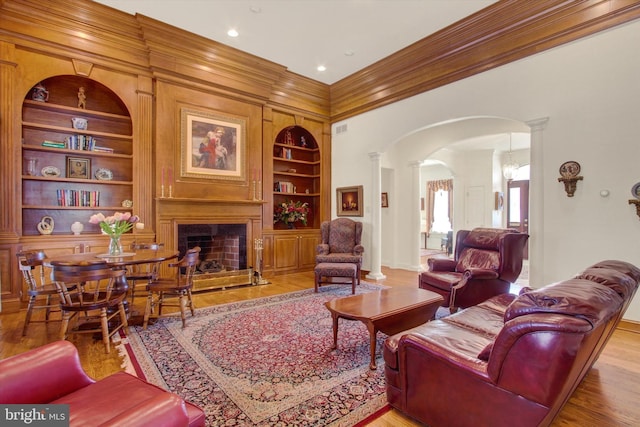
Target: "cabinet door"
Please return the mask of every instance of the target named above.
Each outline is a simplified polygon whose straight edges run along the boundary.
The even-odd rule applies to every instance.
[[[310,269],[315,267],[315,263],[316,249],[320,241],[320,237],[316,234],[311,235],[301,235],[299,238],[299,268],[304,269]]]
[[[275,257],[274,261],[275,265],[275,271],[279,271],[292,269],[296,269],[298,266],[298,258],[299,236],[295,234],[284,236],[275,236],[274,241],[274,253]]]

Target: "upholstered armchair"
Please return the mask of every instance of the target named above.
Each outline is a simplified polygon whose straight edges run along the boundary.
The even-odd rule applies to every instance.
[[[464,308],[478,304],[493,296],[509,292],[510,286],[519,276],[522,268],[524,249],[529,235],[512,229],[476,228],[472,230],[459,230],[456,236],[455,255],[454,259],[429,258],[428,262],[429,270],[421,273],[419,277],[419,287],[428,290],[438,293],[445,298],[444,307],[449,307],[453,314],[459,307]]]
[[[321,224],[321,243],[317,246],[316,257],[316,263],[351,263],[356,265],[357,269],[357,284],[360,285],[360,275],[364,248],[361,244],[362,227],[362,223],[348,218],[340,218],[330,221],[326,221]]]

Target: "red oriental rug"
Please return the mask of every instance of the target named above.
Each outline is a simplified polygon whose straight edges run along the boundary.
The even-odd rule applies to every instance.
[[[195,317],[187,319],[187,327],[182,330],[180,318],[163,318],[144,331],[139,327],[133,327],[123,342],[137,375],[198,405],[207,413],[207,426],[300,426],[352,426],[378,412],[386,406],[384,371],[381,350],[385,335],[378,333],[378,370],[369,370],[369,337],[365,326],[360,322],[340,319],[337,350],[332,350],[332,319],[323,302],[350,295],[350,286],[322,286],[319,294],[309,290],[211,307],[197,311]],[[362,282],[356,293],[378,290],[383,287]]]

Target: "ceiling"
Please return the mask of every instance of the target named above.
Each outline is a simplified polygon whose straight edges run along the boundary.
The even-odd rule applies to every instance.
[[[131,14],[138,13],[285,66],[292,72],[328,84],[332,84],[443,28],[495,2],[490,0],[94,0]],[[231,38],[226,32],[233,27],[239,32],[239,37]],[[316,69],[323,64],[327,69],[321,72]]]

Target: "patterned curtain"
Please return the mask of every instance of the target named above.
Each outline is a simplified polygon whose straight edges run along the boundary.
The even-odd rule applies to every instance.
[[[447,191],[449,200],[448,207],[448,216],[450,221],[452,222],[453,198],[453,179],[447,179],[445,180],[441,180],[427,181],[427,198],[428,202],[427,207],[426,218],[427,236],[431,235],[430,234],[434,216],[434,203],[435,193],[440,190]]]

